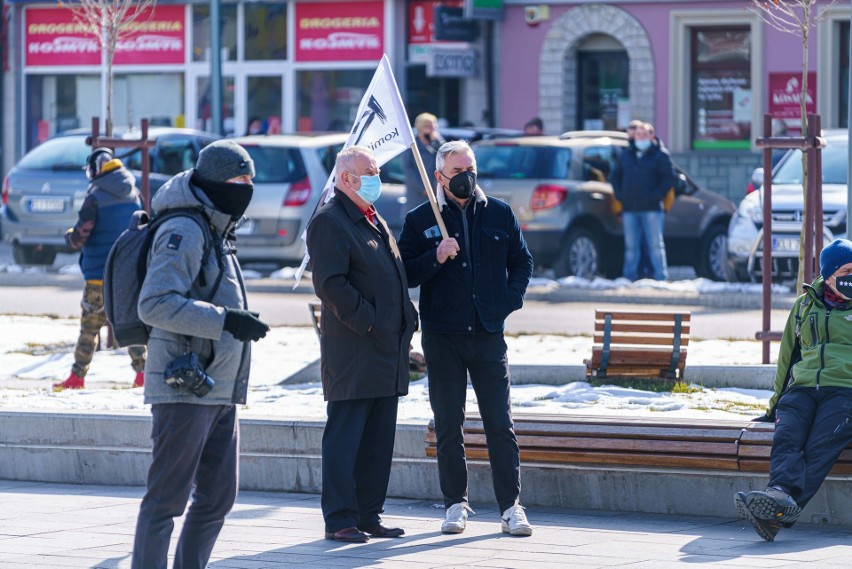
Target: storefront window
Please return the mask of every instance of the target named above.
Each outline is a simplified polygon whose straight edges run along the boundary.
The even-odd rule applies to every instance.
[[[280,134],[282,130],[281,118],[282,110],[282,76],[248,76],[247,81],[247,107],[248,123],[245,130],[246,134]]]
[[[749,149],[751,145],[752,102],[751,83],[751,35],[749,29],[745,28],[692,28],[692,39],[692,145],[693,149]]]
[[[197,86],[197,91],[198,97],[197,106],[196,129],[213,132],[213,127],[211,113],[211,97],[212,99],[210,80],[208,76],[198,77]],[[234,77],[222,77],[222,117],[225,136],[231,136],[236,134],[234,119]]]
[[[210,61],[210,12],[208,4],[194,4],[193,9],[193,61]],[[222,60],[236,60],[237,50],[236,30],[237,26],[237,4],[222,4],[220,8],[221,24],[221,36]]]
[[[50,137],[74,128],[90,128],[92,117],[101,115],[101,77],[95,74],[68,75],[31,75],[27,77],[27,121],[26,148],[30,149]],[[184,77],[182,73],[142,73],[115,75],[113,82],[112,117],[116,130],[120,132],[132,127],[138,127],[142,118],[148,118],[152,125],[173,126],[184,126]]]
[[[244,14],[245,27],[244,31],[245,39],[244,60],[282,60],[287,58],[287,5],[283,3],[274,3],[258,2],[258,3],[245,3]]]
[[[328,71],[302,71],[297,74],[298,103],[297,114],[297,128],[298,132],[315,131],[346,131],[352,126],[362,96],[372,77],[372,70],[330,70]]]

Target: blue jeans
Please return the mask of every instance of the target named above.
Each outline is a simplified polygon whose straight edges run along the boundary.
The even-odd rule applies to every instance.
[[[667,272],[665,246],[662,233],[663,211],[644,211],[642,212],[624,212],[622,215],[625,245],[623,276],[630,280],[637,280],[640,259],[641,245],[643,240],[649,255],[654,274],[655,280],[667,280]]]

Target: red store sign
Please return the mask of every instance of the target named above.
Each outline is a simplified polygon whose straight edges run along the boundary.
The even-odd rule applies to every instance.
[[[50,66],[101,65],[101,50],[97,39],[84,31],[74,20],[72,12],[69,8],[26,9],[25,25],[26,66]],[[117,43],[114,64],[119,65],[177,64],[185,63],[185,6],[156,6],[151,17],[144,13],[132,23],[131,33]]]
[[[384,51],[384,1],[369,1],[367,2],[340,2],[296,3],[296,44],[295,57],[296,61],[353,61],[378,60],[382,58]]]
[[[801,115],[800,99],[801,95],[801,72],[790,72],[786,73],[769,73],[769,112],[775,119],[800,119]],[[806,105],[806,114],[816,113],[816,72],[809,72]]]
[[[408,3],[409,16],[408,21],[408,44],[425,44],[438,43],[434,38],[435,16],[435,8],[440,6],[451,7],[462,7],[464,2],[457,0],[416,0]]]

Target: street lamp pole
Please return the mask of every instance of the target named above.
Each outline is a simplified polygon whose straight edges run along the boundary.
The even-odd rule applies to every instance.
[[[848,49],[849,57],[847,75],[847,129],[848,135],[847,146],[848,150],[847,169],[847,203],[846,234],[847,240],[852,234],[850,230],[850,223],[852,223],[852,2],[850,5],[850,26],[847,35]]]

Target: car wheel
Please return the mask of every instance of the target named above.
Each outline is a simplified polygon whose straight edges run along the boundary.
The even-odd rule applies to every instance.
[[[725,226],[717,225],[710,228],[702,240],[701,254],[699,263],[695,268],[697,276],[717,281],[726,281],[727,243],[727,232]]]
[[[570,231],[566,237],[554,268],[558,277],[569,276],[576,276],[591,279],[599,274],[601,267],[601,249],[599,237],[592,231],[586,228],[577,228]]]
[[[53,265],[57,254],[54,248],[37,245],[23,245],[15,243],[13,246],[13,258],[16,264],[23,265]]]

